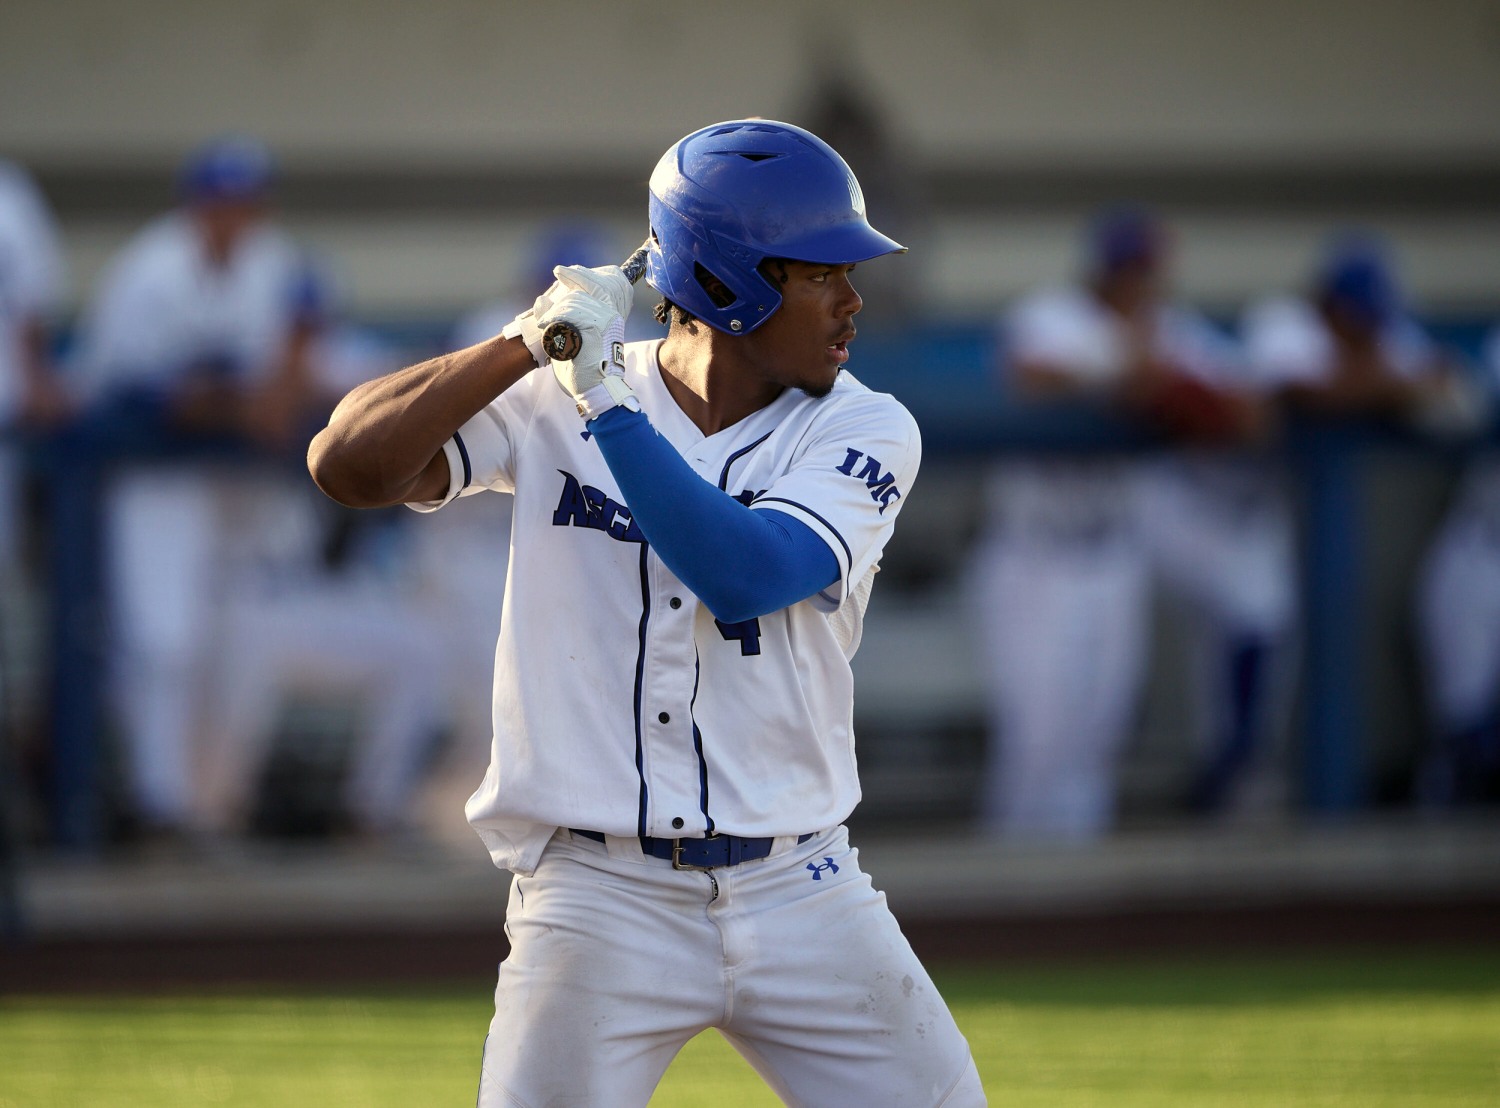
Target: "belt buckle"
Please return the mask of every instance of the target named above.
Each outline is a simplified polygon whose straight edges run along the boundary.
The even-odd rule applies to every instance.
[[[672,839],[672,865],[674,870],[708,872],[714,867],[689,864],[682,861],[683,845],[684,839]],[[717,834],[704,836],[702,841],[706,841],[719,838]]]

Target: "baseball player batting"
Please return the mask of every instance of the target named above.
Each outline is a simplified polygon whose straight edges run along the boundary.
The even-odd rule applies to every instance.
[[[843,373],[862,302],[851,280],[856,264],[905,249],[870,226],[857,179],[835,151],[803,128],[745,119],[699,129],[669,148],[650,177],[647,279],[661,294],[666,339],[622,342],[634,290],[621,267],[558,266],[555,283],[496,338],[366,384],[348,395],[309,449],[310,472],[332,498],[359,507],[405,502],[424,512],[485,489],[514,493],[511,557],[496,664],[492,761],[466,812],[498,866],[514,872],[506,923],[511,952],[501,966],[480,1081],[479,1104],[645,1105],[677,1051],[700,1030],[717,1027],[788,1105],[979,1106],[985,1099],[967,1043],[859,862],[842,824],[858,801],[850,667],[874,573],[920,465],[919,430],[903,406]]]

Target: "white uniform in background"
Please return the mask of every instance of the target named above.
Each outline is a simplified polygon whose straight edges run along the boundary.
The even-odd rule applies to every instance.
[[[214,710],[204,729],[209,741],[202,782],[201,818],[215,830],[243,830],[287,705],[299,696],[320,700],[334,698],[353,711],[354,732],[348,753],[342,803],[354,827],[375,835],[403,831],[411,824],[410,800],[421,781],[432,743],[444,727],[450,692],[443,682],[455,631],[448,612],[429,610],[414,569],[406,529],[387,523],[374,542],[359,543],[336,565],[326,564],[325,551],[335,513],[349,513],[331,503],[308,481],[293,473],[289,485],[266,483],[267,496],[240,505],[249,515],[239,525],[260,537],[252,547],[229,552],[234,590],[216,595]],[[394,354],[369,335],[347,325],[330,330],[314,342],[310,367],[329,396],[341,395],[365,381],[398,368]]]
[[[1195,810],[1206,812],[1276,801],[1277,783],[1270,777],[1267,757],[1289,709],[1299,584],[1295,523],[1282,465],[1273,458],[1225,449],[1189,447],[1149,458],[1142,485],[1142,531],[1155,581],[1182,605],[1187,618],[1188,661],[1197,769],[1187,798]],[[1270,397],[1290,373],[1274,361],[1248,357],[1204,320],[1194,323],[1193,354],[1180,360],[1179,369],[1213,388]],[[1258,797],[1245,787],[1252,780],[1265,786]]]
[[[981,798],[981,820],[987,829],[1008,834],[1084,839],[1106,832],[1115,817],[1117,758],[1131,731],[1149,648],[1148,563],[1139,507],[1144,461],[1134,457],[1030,457],[999,461],[988,476],[985,526],[970,565],[988,695],[990,751]],[[1085,287],[1037,291],[1018,302],[1004,319],[1001,346],[1005,363],[1042,363],[1103,391],[1117,385],[1127,366],[1131,341],[1121,320]],[[1159,307],[1154,330],[1155,354],[1179,366],[1198,365],[1221,348],[1206,335],[1207,323],[1183,308]]]
[[[508,566],[512,503],[509,494],[471,498],[409,529],[416,585],[425,607],[444,629],[440,686],[453,733],[452,772],[467,778],[468,788],[487,763],[493,729],[489,700],[473,693],[492,684]],[[499,302],[480,307],[457,321],[449,346],[456,351],[497,336],[524,306]]]
[[[139,817],[148,825],[179,829],[195,822],[193,777],[200,699],[214,659],[213,600],[235,591],[237,571],[266,536],[259,501],[293,495],[294,473],[267,473],[254,466],[181,462],[129,464],[107,480],[104,523],[107,583],[112,602],[110,673],[130,790]],[[219,361],[242,381],[255,381],[276,370],[294,328],[296,292],[306,275],[304,256],[284,233],[263,224],[245,233],[223,267],[211,265],[190,215],[176,211],[152,222],[131,240],[105,271],[82,325],[76,366],[81,384],[95,400],[122,388],[170,391],[193,366]]]
[[[1416,611],[1419,650],[1435,743],[1417,781],[1418,800],[1436,804],[1480,798],[1489,784],[1476,778],[1486,770],[1493,776],[1500,761],[1496,730],[1500,707],[1500,454],[1489,444],[1467,463],[1453,502],[1424,558],[1417,582]],[[1489,336],[1483,355],[1493,403],[1500,390],[1500,328]]]
[[[15,425],[23,398],[27,329],[36,324],[50,322],[60,310],[66,284],[66,274],[58,229],[50,209],[31,178],[19,165],[0,159],[0,430],[8,430]],[[7,572],[14,570],[19,546],[18,460],[16,452],[8,442],[0,441],[0,568]]]
[[[1313,304],[1300,298],[1276,295],[1247,307],[1240,326],[1241,343],[1257,380],[1278,386],[1319,383],[1328,380],[1335,370],[1337,353],[1334,338]],[[1387,325],[1381,336],[1381,351],[1393,373],[1413,379],[1433,371],[1438,351],[1420,326],[1409,317],[1398,316]]]

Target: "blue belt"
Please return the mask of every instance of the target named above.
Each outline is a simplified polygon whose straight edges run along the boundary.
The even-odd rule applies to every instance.
[[[774,838],[748,838],[730,835],[716,835],[704,838],[669,839],[645,836],[639,838],[643,853],[672,862],[675,869],[706,869],[737,865],[742,862],[760,859],[768,856],[775,842]],[[601,843],[606,842],[606,836],[599,832],[574,828],[569,828],[570,832]],[[813,832],[798,837],[799,844],[813,838]]]

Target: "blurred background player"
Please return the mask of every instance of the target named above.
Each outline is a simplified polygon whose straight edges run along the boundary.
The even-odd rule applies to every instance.
[[[1328,244],[1304,295],[1273,295],[1247,306],[1239,329],[1247,358],[1257,379],[1274,388],[1286,410],[1319,420],[1378,420],[1438,431],[1460,430],[1473,424],[1473,389],[1407,310],[1385,244],[1369,234],[1341,234]],[[1200,780],[1199,801],[1211,801],[1228,787],[1237,768],[1231,759]],[[1433,684],[1435,690],[1453,687],[1447,674]]]
[[[1439,429],[1468,421],[1470,388],[1405,306],[1385,245],[1371,235],[1341,235],[1328,246],[1306,296],[1277,295],[1256,302],[1245,310],[1240,329],[1247,355],[1260,373],[1281,383],[1280,396],[1291,409],[1318,416],[1380,418]]]
[[[193,152],[180,169],[177,207],[138,232],[109,264],[82,319],[77,358],[77,376],[92,406],[90,417],[156,448],[160,458],[133,462],[110,475],[105,488],[105,557],[111,617],[111,684],[132,816],[145,834],[177,835],[201,823],[193,787],[199,698],[214,659],[213,597],[229,594],[256,558],[256,542],[276,530],[310,419],[321,414],[307,368],[308,351],[322,320],[318,288],[302,251],[268,217],[273,165],[268,149],[252,138],[228,135]],[[209,446],[249,452],[249,466],[243,453],[213,461],[191,451]]]
[[[0,941],[19,934],[21,925],[20,896],[17,881],[17,845],[25,831],[28,793],[22,788],[22,764],[30,762],[32,724],[38,716],[34,693],[44,684],[32,670],[32,660],[44,652],[32,634],[39,621],[34,610],[37,583],[30,572],[33,550],[25,512],[23,444],[28,436],[59,421],[70,408],[55,371],[50,343],[65,289],[66,274],[57,226],[48,204],[28,172],[18,164],[0,158]]]
[[[987,519],[972,562],[988,702],[990,749],[980,805],[984,828],[1008,834],[1087,840],[1109,829],[1115,816],[1117,756],[1129,735],[1149,649],[1149,563],[1140,510],[1144,462],[1135,456],[1060,456],[1010,458],[995,465],[987,485]],[[1225,340],[1200,315],[1163,299],[1169,248],[1163,226],[1145,211],[1122,209],[1099,216],[1089,234],[1086,278],[1076,284],[1033,292],[1015,304],[1003,319],[1000,347],[1006,384],[1013,395],[1033,401],[1084,401],[1149,425],[1180,429],[1189,405],[1214,412],[1216,425],[1234,426],[1237,411],[1200,382],[1224,377],[1214,366],[1227,360]]]
[[[1162,383],[1145,405],[1149,416],[1181,442],[1178,448],[1147,455],[1140,485],[1141,533],[1156,588],[1181,619],[1182,668],[1188,699],[1192,767],[1184,800],[1189,812],[1204,816],[1273,814],[1284,805],[1286,781],[1273,757],[1288,720],[1298,652],[1297,620],[1299,576],[1295,522],[1286,475],[1274,448],[1279,445],[1279,367],[1245,358],[1239,346],[1200,316],[1185,316],[1173,369],[1180,377]]]
[[[52,354],[52,342],[66,289],[66,272],[59,231],[49,205],[26,168],[0,158],[0,623],[0,664],[5,676],[0,686],[0,718],[12,729],[30,706],[16,701],[38,683],[25,680],[16,667],[41,652],[22,634],[31,624],[23,610],[34,585],[26,571],[30,537],[26,525],[21,444],[28,435],[55,425],[69,414],[72,406],[57,373]]]
[[[458,614],[428,611],[421,591],[404,512],[358,514],[330,503],[311,485],[287,473],[288,486],[276,500],[277,516],[255,542],[255,564],[244,566],[232,590],[213,596],[217,665],[211,686],[214,708],[206,725],[201,810],[216,832],[256,831],[257,801],[270,799],[261,829],[273,831],[350,831],[367,841],[401,838],[420,830],[411,808],[436,741],[447,725],[443,677]],[[399,368],[399,355],[367,330],[331,319],[308,345],[308,372],[322,412],[355,386]],[[296,801],[294,812],[289,798],[266,797],[268,760],[299,702],[333,715],[335,757],[319,750],[303,750],[296,762],[336,777],[331,795]],[[316,782],[303,783],[298,792],[311,792]]]
[[[1430,746],[1418,769],[1415,791],[1417,802],[1437,809],[1500,800],[1500,457],[1491,444],[1480,448],[1466,466],[1454,499],[1420,566],[1416,599],[1417,642],[1430,728]],[[1500,411],[1500,327],[1489,334],[1483,353],[1486,384],[1482,423],[1492,431],[1495,412]]]
[[[17,435],[54,424],[71,412],[71,404],[53,362],[52,340],[66,290],[66,272],[58,226],[44,197],[25,168],[0,158],[0,425],[7,434],[0,456],[0,561],[7,576],[15,571],[19,552],[20,473],[14,444]]]

